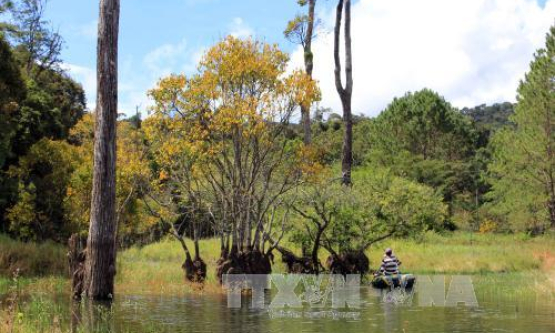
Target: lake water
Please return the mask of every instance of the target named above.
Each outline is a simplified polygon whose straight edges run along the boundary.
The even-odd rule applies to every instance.
[[[63,317],[57,319],[63,329],[73,328],[75,332],[135,332],[139,333],[154,332],[243,332],[331,332],[335,333],[352,332],[532,332],[555,332],[555,308],[553,299],[528,289],[513,286],[514,278],[487,279],[473,278],[477,306],[471,307],[462,304],[452,307],[423,305],[423,295],[416,285],[413,293],[394,292],[386,294],[369,286],[361,286],[360,291],[361,304],[358,309],[349,308],[334,310],[325,305],[321,308],[302,307],[293,309],[287,308],[271,310],[250,308],[250,296],[244,296],[242,309],[228,308],[227,295],[191,295],[185,296],[119,295],[110,308],[86,304],[72,305],[67,296],[57,296],[54,301]],[[267,295],[267,301],[271,301],[272,295]]]

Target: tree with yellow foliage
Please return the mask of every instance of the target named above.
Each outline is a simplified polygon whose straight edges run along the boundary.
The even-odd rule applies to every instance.
[[[71,130],[68,141],[60,140],[43,139],[31,146],[28,153],[20,158],[18,165],[10,168],[8,175],[18,182],[18,195],[20,200],[8,209],[6,216],[9,222],[10,231],[21,239],[30,240],[39,240],[52,239],[63,243],[71,233],[77,233],[85,237],[88,229],[92,188],[92,169],[94,129],[94,114],[86,114]],[[153,229],[159,221],[148,214],[140,197],[139,188],[141,184],[149,181],[150,173],[142,131],[133,127],[129,122],[121,121],[118,124],[118,135],[116,199],[118,231],[118,239],[121,246],[131,245],[141,235]]]
[[[190,184],[182,177],[185,169],[194,181],[192,188],[207,203],[205,208],[221,238],[221,256],[218,273],[269,273],[271,253],[278,245],[284,233],[283,222],[287,214],[283,195],[301,183],[304,174],[312,172],[317,164],[308,162],[309,151],[301,141],[288,137],[291,123],[298,114],[298,105],[307,105],[320,98],[320,92],[314,81],[301,71],[286,74],[289,57],[275,46],[249,39],[245,40],[227,37],[206,52],[199,65],[197,74],[190,77],[175,75],[162,79],[150,94],[155,102],[154,113],[145,124],[147,136],[154,137],[160,132],[167,134],[156,150],[161,168],[172,182]],[[183,166],[186,159],[188,168]]]
[[[151,229],[158,221],[147,214],[140,197],[139,188],[141,184],[147,182],[150,177],[150,171],[146,154],[146,148],[143,143],[144,135],[141,130],[134,128],[129,122],[119,121],[118,126],[117,144],[116,203],[116,219],[118,226],[118,239],[123,246],[133,243],[133,239]],[[94,130],[94,114],[86,114],[80,122],[71,130],[69,139],[74,145],[74,155],[78,160],[74,162],[75,168],[69,181],[64,201],[64,207],[66,214],[72,225],[73,231],[85,234],[88,228],[88,218],[90,214],[90,204],[92,189],[92,169]]]

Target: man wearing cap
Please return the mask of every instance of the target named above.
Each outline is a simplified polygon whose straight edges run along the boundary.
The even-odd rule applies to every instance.
[[[401,263],[396,257],[393,253],[392,249],[391,248],[387,248],[383,257],[382,262],[380,269],[380,273],[386,275],[395,275],[400,273],[399,271],[399,267]]]

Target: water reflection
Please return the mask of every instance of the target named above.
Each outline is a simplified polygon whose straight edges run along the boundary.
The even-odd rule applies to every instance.
[[[71,301],[69,296],[55,297],[56,301],[67,315],[60,319],[62,328],[74,332],[98,333],[125,332],[145,333],[150,332],[224,332],[228,333],[241,332],[334,332],[484,332],[555,332],[555,308],[552,302],[534,294],[525,294],[513,296],[495,289],[495,284],[485,284],[477,288],[478,308],[459,306],[455,307],[419,306],[417,291],[413,302],[384,302],[384,294],[369,287],[363,287],[361,297],[363,304],[360,310],[359,320],[303,317],[298,319],[290,318],[271,318],[267,310],[251,309],[249,298],[243,299],[243,307],[239,309],[228,309],[226,295],[175,296],[120,295],[113,304],[93,304],[85,301],[78,303]],[[314,309],[304,308],[297,311],[314,311]]]

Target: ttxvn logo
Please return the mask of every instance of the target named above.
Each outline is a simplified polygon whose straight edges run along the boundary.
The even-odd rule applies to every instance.
[[[250,307],[254,309],[269,309],[271,317],[312,317],[352,318],[356,319],[359,315],[358,310],[362,307],[361,294],[362,288],[360,275],[352,275],[324,274],[320,275],[290,274],[252,275],[244,274],[223,274],[223,286],[227,289],[227,304],[229,308],[242,308],[242,295],[244,291],[251,295],[251,302]],[[444,276],[420,276],[416,278],[418,283],[415,288],[391,287],[382,291],[381,302],[412,304],[413,296],[417,293],[417,306],[456,306],[460,304],[471,307],[478,306],[471,278],[467,276],[454,276],[449,279]],[[311,312],[298,312],[303,308],[309,308]],[[446,280],[450,280],[449,287],[446,292]],[[331,311],[322,311],[326,309],[331,309]],[[339,312],[346,310],[351,312]]]

